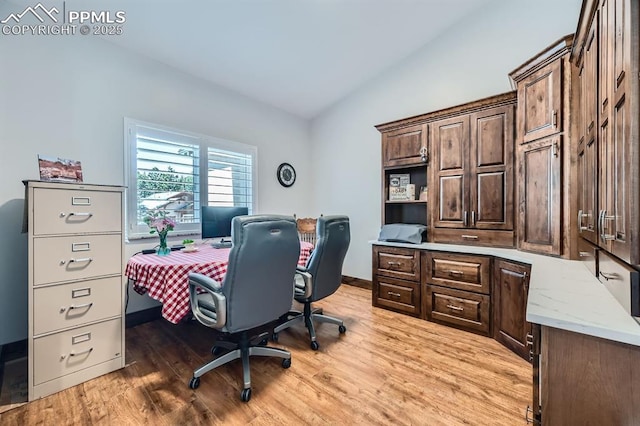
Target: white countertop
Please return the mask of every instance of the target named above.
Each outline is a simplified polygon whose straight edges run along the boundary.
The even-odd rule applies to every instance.
[[[590,272],[581,262],[534,254],[512,249],[431,243],[414,244],[390,243],[373,240],[370,244],[438,251],[489,255],[532,265],[526,317],[529,322],[630,344],[640,346],[640,324],[631,316],[624,309],[602,284]]]

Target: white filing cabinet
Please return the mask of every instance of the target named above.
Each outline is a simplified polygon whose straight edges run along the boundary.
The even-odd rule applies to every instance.
[[[28,373],[29,402],[123,367],[125,362],[123,252],[123,188],[118,186],[26,181],[25,217],[29,239],[28,284],[29,321],[28,340],[29,362]]]

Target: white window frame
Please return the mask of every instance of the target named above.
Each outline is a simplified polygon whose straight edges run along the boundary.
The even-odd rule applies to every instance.
[[[258,150],[256,146],[182,130],[125,117],[124,122],[124,181],[127,188],[125,199],[126,240],[131,240],[158,237],[150,233],[148,227],[138,224],[137,217],[137,127],[144,127],[173,136],[176,141],[187,141],[192,144],[197,144],[200,150],[199,175],[205,178],[199,178],[200,205],[208,205],[208,189],[207,185],[208,153],[209,148],[220,149],[250,155],[252,160],[251,204],[249,208],[250,215],[257,210],[258,200],[257,190],[258,186]],[[201,223],[197,222],[191,225],[181,224],[169,235],[201,235]]]

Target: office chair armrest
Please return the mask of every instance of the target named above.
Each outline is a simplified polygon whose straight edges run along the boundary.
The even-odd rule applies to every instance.
[[[224,327],[226,323],[226,297],[221,292],[221,284],[211,278],[201,274],[195,273],[189,273],[189,294],[192,313],[197,320],[209,327],[220,329]],[[198,292],[198,289],[202,289],[212,297],[214,312],[205,306],[201,307],[200,305],[202,302],[198,300],[198,296],[202,294]],[[204,308],[208,312],[203,312]]]
[[[313,281],[313,276],[309,273],[305,271],[297,270],[295,277],[295,286],[296,288],[304,291],[304,297],[308,298],[312,295]]]

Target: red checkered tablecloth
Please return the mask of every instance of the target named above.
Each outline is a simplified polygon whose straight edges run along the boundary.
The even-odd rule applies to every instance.
[[[146,294],[162,303],[162,316],[173,323],[177,323],[189,313],[190,309],[188,282],[188,273],[193,271],[210,277],[217,281],[222,282],[227,271],[229,253],[231,249],[215,249],[208,245],[200,245],[198,251],[188,253],[180,251],[173,251],[168,256],[146,255],[137,255],[130,258],[125,269],[125,274],[133,283],[134,290],[141,294]],[[301,242],[301,251],[298,264],[304,266],[310,256],[313,245],[306,242]]]

